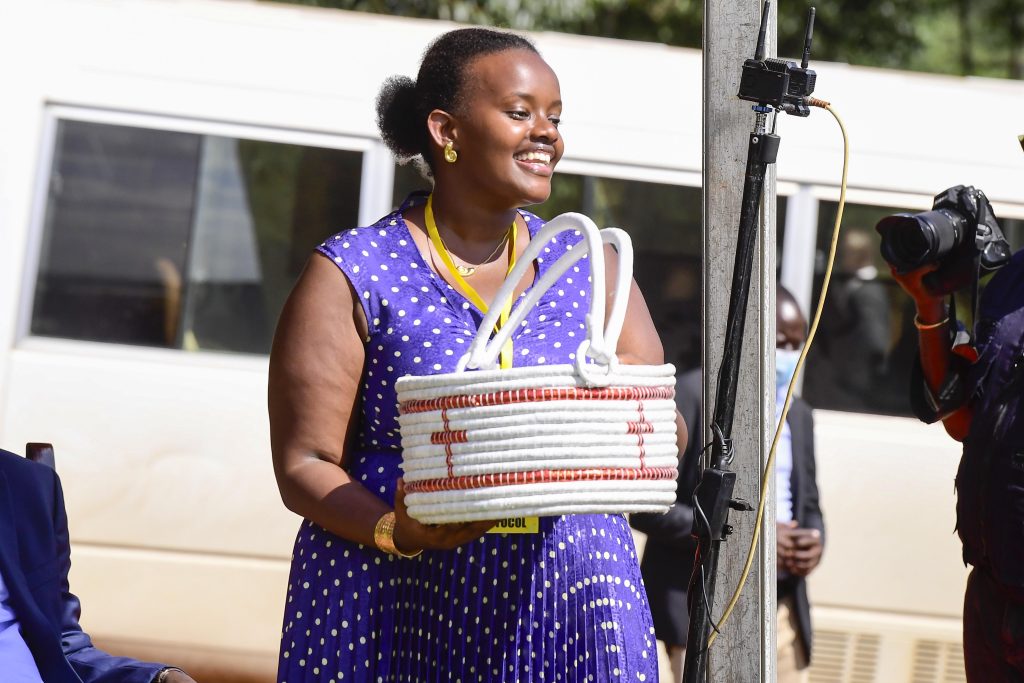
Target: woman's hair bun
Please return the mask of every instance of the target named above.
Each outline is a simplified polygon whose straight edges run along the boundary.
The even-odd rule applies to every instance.
[[[405,160],[422,153],[423,149],[425,130],[423,118],[420,114],[417,100],[416,83],[408,76],[392,76],[385,81],[378,95],[376,105],[378,127],[383,141],[398,159]]]
[[[463,105],[467,66],[477,57],[509,50],[521,49],[536,53],[536,47],[527,39],[514,33],[477,27],[455,29],[441,35],[429,45],[422,59],[416,81],[406,76],[392,76],[385,81],[378,95],[376,107],[378,125],[381,137],[400,163],[419,156],[428,168],[433,164],[430,136],[427,129],[427,116],[434,108],[457,114]]]

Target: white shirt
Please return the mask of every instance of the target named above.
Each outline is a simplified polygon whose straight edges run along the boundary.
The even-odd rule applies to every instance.
[[[792,441],[791,432],[788,422],[784,426],[777,447],[775,459],[776,507],[776,517],[778,522],[790,522],[793,518],[793,505],[791,485],[791,478],[793,470]],[[777,389],[776,400],[776,419],[780,418],[785,398],[787,387]]]

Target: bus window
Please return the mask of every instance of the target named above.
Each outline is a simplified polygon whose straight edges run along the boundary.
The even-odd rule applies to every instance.
[[[580,212],[593,219],[599,227],[615,226],[625,229],[631,236],[635,253],[634,276],[644,295],[665,346],[666,361],[675,364],[680,371],[700,365],[700,324],[699,314],[701,275],[701,188],[556,172],[552,182],[552,194],[545,203],[527,208],[546,220],[565,212]],[[396,166],[393,201],[397,207],[411,191],[430,187],[411,164]]]
[[[634,276],[644,295],[664,344],[666,361],[675,364],[679,373],[701,364],[701,322],[700,318],[702,238],[701,234],[702,188],[558,172],[553,176],[551,197],[542,204],[527,208],[546,219],[568,212],[581,212],[592,218],[599,227],[613,226],[625,228],[632,238],[635,253]],[[394,177],[393,206],[397,208],[410,192],[429,189],[430,184],[412,164],[396,165]],[[777,248],[781,250],[786,214],[786,198],[779,195],[776,206]]]
[[[892,279],[887,265],[880,255],[879,240],[873,226],[884,216],[908,210],[904,208],[847,204],[845,209],[836,258],[828,295],[814,343],[808,355],[802,394],[814,408],[883,414],[906,415],[910,413],[908,399],[909,373],[916,347],[913,323],[913,305]],[[812,304],[816,304],[821,288],[837,207],[836,202],[822,201],[819,209]]]
[[[1024,246],[1024,220],[1020,219],[1009,219],[997,215],[998,222],[1007,240],[1011,246],[1011,250],[1014,252]]]
[[[268,353],[276,320],[288,292],[316,244],[335,231],[356,224],[362,158],[357,152],[63,119],[57,125],[30,329],[33,335],[179,349]]]
[[[635,252],[634,277],[643,293],[664,345],[666,362],[674,363],[680,372],[701,363],[700,322],[702,236],[701,231],[702,199],[701,188],[666,184],[562,173],[556,174],[550,200],[531,209],[546,219],[567,211],[577,211],[591,217],[599,227],[613,226],[622,228],[630,234]]]
[[[424,177],[413,162],[395,165],[393,188],[392,208],[397,209],[411,192],[418,191],[430,191],[432,183]]]

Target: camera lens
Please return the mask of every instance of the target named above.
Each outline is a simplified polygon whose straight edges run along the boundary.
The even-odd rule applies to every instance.
[[[958,245],[962,232],[963,218],[960,214],[944,209],[914,214],[899,214],[882,219],[876,227],[882,238],[881,250],[884,258],[891,264],[902,271],[908,271],[929,263],[937,263]]]
[[[935,236],[932,226],[917,215],[899,214],[881,219],[876,228],[882,237],[881,250],[884,259],[901,271],[908,271],[935,260],[934,256]]]

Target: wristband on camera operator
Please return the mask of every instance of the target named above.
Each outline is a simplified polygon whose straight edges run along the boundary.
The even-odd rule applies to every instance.
[[[1005,265],[1010,259],[1010,248],[997,222],[991,206],[983,192],[971,186],[957,185],[936,196],[931,211],[914,214],[899,214],[882,219],[876,226],[882,240],[881,251],[898,283],[914,299],[917,310],[913,324],[918,329],[921,348],[912,370],[911,405],[916,416],[927,424],[947,419],[966,405],[971,393],[968,389],[967,370],[977,358],[975,347],[977,324],[971,332],[957,320],[954,293],[970,286],[971,319],[977,321],[980,277]],[[962,435],[962,424],[949,431],[955,436]],[[950,303],[942,303],[947,295]]]

